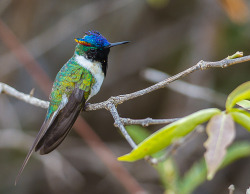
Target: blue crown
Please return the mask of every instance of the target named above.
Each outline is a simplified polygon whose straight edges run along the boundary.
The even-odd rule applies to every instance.
[[[86,35],[80,40],[87,42],[85,43],[89,43],[91,47],[92,46],[100,48],[105,47],[110,45],[110,44],[105,37],[100,34],[99,32],[95,31],[89,31],[85,33]]]

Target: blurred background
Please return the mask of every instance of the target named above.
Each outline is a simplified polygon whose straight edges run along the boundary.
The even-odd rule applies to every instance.
[[[75,45],[74,38],[82,37],[84,32],[91,30],[98,30],[111,42],[130,40],[130,44],[114,48],[110,51],[108,73],[100,92],[89,102],[99,102],[107,99],[111,96],[129,93],[153,85],[152,80],[160,81],[161,77],[157,74],[151,74],[153,69],[173,75],[195,64],[200,60],[211,61],[220,60],[238,51],[243,51],[245,55],[250,55],[250,1],[246,0],[132,0],[76,0],[72,1],[62,0],[0,0],[0,18],[23,44],[52,80],[61,67],[73,54]],[[47,110],[30,105],[11,97],[0,94],[0,194],[20,193],[31,194],[47,193],[51,194],[78,193],[99,193],[120,194],[128,192],[109,171],[99,158],[73,130],[59,148],[51,154],[41,157],[35,153],[24,172],[18,185],[14,187],[14,181],[18,171],[44,119]],[[214,69],[196,72],[184,78],[183,81],[211,89],[209,93],[201,93],[175,86],[175,91],[170,88],[162,89],[139,98],[126,102],[118,107],[119,114],[123,117],[127,117],[136,119],[149,117],[156,118],[172,118],[181,117],[202,109],[210,107],[217,107],[223,109],[226,96],[236,87],[244,82],[249,81],[250,63],[249,62],[222,69]],[[0,81],[28,94],[35,87],[34,96],[44,100],[48,98],[20,62],[13,54],[5,42],[14,41],[4,38],[2,25],[0,31],[1,36],[0,45]],[[218,172],[212,181],[207,181],[196,189],[195,193],[228,193],[228,186],[233,183],[236,188],[236,193],[244,193],[250,185],[250,158],[244,158]],[[102,110],[82,113],[88,123],[117,157],[129,152],[131,148],[113,125],[113,120],[109,112]],[[144,189],[150,193],[163,193],[164,189],[157,173],[149,164],[142,160],[134,163],[122,163],[125,167]],[[205,133],[201,133],[175,152],[175,157],[181,176],[198,159],[202,157],[205,151],[203,144],[207,137]],[[237,140],[250,140],[250,134],[237,125]],[[160,128],[161,126],[148,127],[152,132]],[[188,96],[187,92],[194,94]]]

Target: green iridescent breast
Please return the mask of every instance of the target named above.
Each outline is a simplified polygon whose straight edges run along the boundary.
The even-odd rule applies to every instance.
[[[50,96],[50,105],[46,117],[49,118],[53,112],[57,110],[62,100],[64,94],[68,99],[75,87],[79,87],[80,89],[85,91],[84,96],[86,100],[91,92],[91,88],[95,82],[95,79],[90,72],[90,71],[82,67],[75,62],[74,58],[71,58],[61,69],[58,73],[55,79]]]

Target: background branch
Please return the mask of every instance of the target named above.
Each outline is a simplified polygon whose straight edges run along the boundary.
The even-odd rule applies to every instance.
[[[216,104],[218,106],[223,107],[225,103],[226,97],[226,95],[206,87],[193,84],[181,80],[177,80],[171,84],[170,83],[167,87],[174,91],[189,97],[192,98],[206,101],[210,103]],[[141,72],[141,75],[144,79],[153,83],[157,83],[170,77],[172,77],[171,76],[164,72],[155,69],[149,68],[147,68]]]

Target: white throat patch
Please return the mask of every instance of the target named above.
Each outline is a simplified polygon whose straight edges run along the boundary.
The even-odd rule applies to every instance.
[[[102,70],[102,66],[100,62],[92,62],[88,60],[83,56],[76,55],[75,58],[76,62],[81,66],[86,69],[89,70],[95,79],[96,82],[95,83],[92,87],[90,94],[87,100],[87,101],[92,97],[98,93],[103,82],[104,78],[104,74]]]

